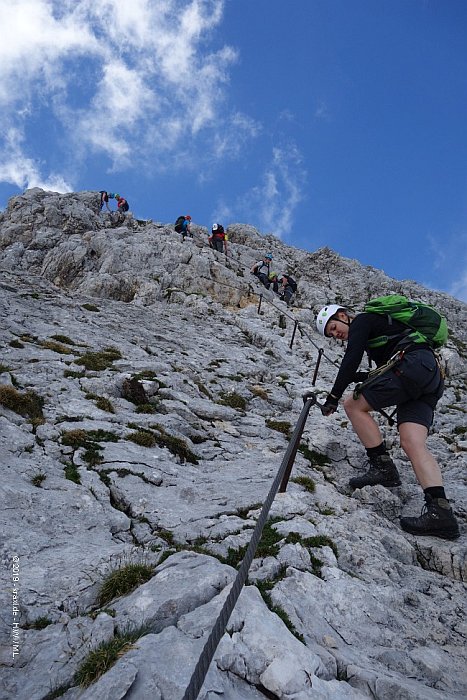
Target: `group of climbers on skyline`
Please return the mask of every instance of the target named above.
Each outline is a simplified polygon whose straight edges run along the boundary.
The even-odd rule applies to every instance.
[[[128,202],[125,198],[120,196],[118,193],[114,193],[105,191],[100,191],[100,208],[102,211],[104,205],[110,213],[112,211],[109,206],[109,199],[115,199],[117,203],[117,212],[124,213],[129,211],[129,206]]]
[[[228,252],[227,242],[228,238],[226,233],[222,224],[214,223],[211,229],[211,234],[208,238],[209,247],[219,252],[224,252],[226,256]],[[176,219],[174,226],[174,230],[182,235],[182,241],[183,243],[187,237],[193,239],[193,234],[191,230],[191,215],[181,215]]]
[[[254,264],[251,271],[268,290],[272,286],[273,292],[289,305],[293,296],[297,290],[297,283],[289,273],[278,273],[269,269],[273,258],[272,253],[266,253],[261,260]],[[228,254],[228,236],[222,224],[215,222],[211,228],[211,233],[208,237],[208,244],[210,248],[220,253]],[[123,213],[129,210],[128,202],[118,194],[101,190],[100,195],[100,209],[106,208],[110,213],[109,200],[114,198],[117,202],[118,211]],[[174,224],[174,230],[182,236],[182,243],[187,239],[193,239],[193,233],[191,227],[192,216],[188,214],[178,216]]]

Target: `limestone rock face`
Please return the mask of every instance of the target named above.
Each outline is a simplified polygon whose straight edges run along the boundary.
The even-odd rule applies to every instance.
[[[59,693],[68,700],[143,699],[180,700],[231,585],[302,408],[302,394],[311,384],[319,348],[325,348],[315,388],[321,400],[332,384],[344,348],[319,336],[314,329],[314,312],[326,302],[348,304],[358,311],[370,297],[397,291],[428,302],[445,312],[452,335],[441,354],[449,376],[427,444],[442,466],[447,493],[460,524],[461,536],[456,542],[410,536],[399,529],[399,515],[419,512],[423,498],[394,428],[378,417],[403,481],[399,488],[367,487],[352,493],[346,484],[364,465],[364,452],[341,409],[329,419],[312,407],[286,493],[277,494],[246,585],[228,622],[199,697],[355,700],[359,698],[453,700],[466,697],[466,487],[465,384],[466,306],[456,299],[348,260],[325,248],[309,253],[291,247],[244,224],[229,225],[229,257],[208,248],[206,228],[194,225],[194,239],[183,242],[170,225],[99,212],[99,193],[84,192],[62,195],[35,189],[13,198],[0,217],[0,388],[1,540],[0,697],[39,700]],[[248,270],[268,250],[274,253],[274,268],[293,272],[300,286],[292,308],[258,285]],[[114,648],[114,662],[98,676],[96,649]]]

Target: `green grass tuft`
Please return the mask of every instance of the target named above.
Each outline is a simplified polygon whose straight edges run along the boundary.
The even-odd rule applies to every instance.
[[[129,650],[140,637],[149,632],[146,627],[144,631],[140,630],[136,630],[132,632],[118,633],[110,640],[102,643],[89,653],[76,673],[74,677],[74,682],[82,687],[87,687],[97,680],[111,668],[125,652]]]
[[[241,410],[245,410],[247,405],[247,401],[244,397],[239,394],[235,392],[226,392],[221,394],[221,397],[219,403],[226,406]]]
[[[144,430],[137,430],[127,436],[127,439],[141,446],[148,447],[148,448],[153,447],[157,444],[154,434],[149,431]]]
[[[42,483],[46,479],[46,475],[42,472],[38,472],[38,473],[32,476],[31,481],[32,484],[37,487],[41,487]]]
[[[65,345],[56,341],[52,340],[47,340],[45,341],[40,341],[39,345],[44,349],[48,349],[59,354],[71,354],[72,351]]]
[[[63,374],[64,378],[77,378],[79,379],[84,377],[85,375],[85,370],[81,371],[64,370]]]
[[[75,345],[76,343],[67,336],[65,335],[58,334],[56,335],[51,336],[51,339],[56,341],[60,343],[71,345]]]
[[[27,391],[24,395],[11,386],[4,385],[0,387],[0,404],[20,415],[36,421],[36,423],[43,422],[43,413],[44,399],[32,391]]]
[[[55,700],[60,697],[61,697],[70,689],[71,685],[72,684],[67,684],[62,686],[58,686],[52,689],[47,695],[42,698],[42,700]]]
[[[96,407],[102,410],[110,413],[115,414],[115,410],[112,403],[108,398],[97,395],[92,393],[89,393],[84,396],[88,400],[94,400]]]
[[[151,427],[158,432],[154,434],[157,444],[161,447],[166,447],[171,453],[180,458],[182,462],[188,462],[195,465],[199,463],[197,455],[191,451],[186,442],[182,439],[167,433],[163,427],[157,424],[151,424]]]
[[[265,424],[267,427],[283,434],[289,439],[291,435],[291,426],[290,422],[286,421],[278,421],[270,419],[266,419]]]
[[[329,458],[325,455],[314,450],[308,448],[308,446],[303,443],[301,443],[298,448],[298,451],[309,461],[312,466],[322,466],[330,464]]]
[[[87,370],[96,371],[101,371],[107,369],[112,366],[112,365],[115,360],[122,359],[122,356],[119,350],[115,348],[106,348],[99,352],[92,352],[90,351],[85,353],[76,360],[75,359],[75,364],[84,366]]]
[[[76,466],[72,462],[67,462],[64,469],[65,473],[65,478],[72,481],[77,484],[81,484],[81,480],[79,472]]]
[[[281,518],[272,518],[266,522],[264,526],[261,538],[258,545],[255,557],[277,556],[279,549],[278,543],[285,537],[283,535],[279,534],[273,526],[275,523],[281,520]]]
[[[137,587],[151,579],[154,574],[154,567],[141,563],[132,563],[126,565],[121,568],[114,571],[107,576],[102,585],[99,593],[98,602],[99,606],[105,605],[115,598],[126,595],[136,589]]]
[[[42,616],[37,618],[28,624],[24,625],[24,629],[30,629],[39,630],[43,629],[52,624],[53,624],[51,620],[44,616]]]
[[[144,414],[153,414],[157,413],[157,408],[154,404],[148,403],[144,403],[136,406],[135,412],[137,413]]]
[[[237,549],[229,547],[226,557],[219,557],[220,561],[226,564],[235,568],[239,566],[243,559],[245,555],[248,545],[244,545]]]
[[[291,481],[300,485],[304,487],[309,493],[314,493],[316,489],[316,484],[314,480],[309,477],[305,476],[299,476],[291,479]]]

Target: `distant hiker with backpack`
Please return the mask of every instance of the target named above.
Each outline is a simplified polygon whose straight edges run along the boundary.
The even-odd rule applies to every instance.
[[[269,252],[264,255],[263,259],[257,262],[253,265],[251,269],[251,273],[258,277],[258,278],[267,289],[269,289],[271,283],[269,279],[270,269],[270,265],[274,256]]]
[[[115,194],[114,196],[117,202],[117,206],[118,212],[123,213],[128,211],[129,209],[129,205],[126,199],[122,197],[118,194]]]
[[[433,309],[419,302],[411,302],[401,295],[391,295],[368,302],[363,313],[356,315],[343,305],[333,304],[324,307],[318,314],[316,323],[318,331],[325,336],[348,342],[347,348],[334,384],[321,410],[324,416],[328,416],[337,411],[340,398],[350,383],[360,381],[355,393],[344,400],[344,409],[366,451],[369,462],[369,471],[350,480],[349,485],[353,489],[380,484],[386,487],[400,486],[399,473],[389,454],[378,426],[369,412],[392,406],[397,406],[397,423],[401,446],[411,463],[418,481],[424,491],[425,503],[420,517],[403,517],[400,521],[402,529],[414,535],[430,535],[446,539],[456,539],[459,535],[459,527],[445,494],[440,468],[434,457],[427,449],[426,441],[436,405],[444,390],[444,383],[433,348],[440,347],[447,338],[446,320]],[[365,351],[378,368],[369,374],[357,371]]]
[[[227,236],[224,230],[223,224],[214,223],[212,227],[211,234],[208,238],[208,242],[210,247],[222,253],[223,251],[227,256]]]
[[[110,198],[111,199],[112,199],[116,196],[112,193],[109,193],[105,191],[100,191],[100,209],[102,210],[105,204],[106,208],[110,213],[111,210],[108,204]]]
[[[191,231],[191,215],[182,215],[177,218],[174,227],[175,231],[182,234],[182,243],[188,235],[192,239],[193,235]]]
[[[279,295],[284,302],[289,305],[291,299],[297,290],[297,284],[295,280],[288,274],[280,273],[278,277],[278,281],[281,286],[279,287],[278,291]]]
[[[272,289],[274,293],[278,294],[279,292],[279,281],[278,274],[274,271],[269,273],[268,278],[270,284],[272,284]]]

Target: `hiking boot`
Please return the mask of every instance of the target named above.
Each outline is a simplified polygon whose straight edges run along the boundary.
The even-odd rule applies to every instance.
[[[395,487],[401,484],[399,474],[395,465],[389,455],[379,455],[370,459],[370,470],[361,476],[350,479],[349,486],[354,489],[361,488],[365,486],[382,485],[386,487]]]
[[[429,495],[425,495],[425,503],[419,517],[404,517],[400,519],[400,523],[403,530],[415,535],[428,536],[433,536],[445,539],[452,540],[457,539],[460,534],[458,524],[448,500],[443,498],[433,498]]]

